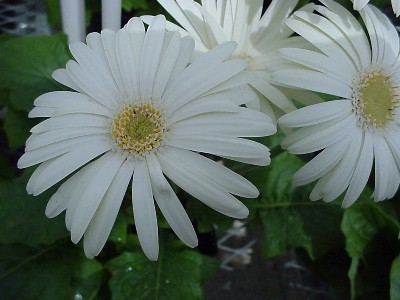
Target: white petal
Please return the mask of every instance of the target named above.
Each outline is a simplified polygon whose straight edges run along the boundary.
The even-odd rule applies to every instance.
[[[66,153],[74,150],[81,145],[89,143],[95,143],[99,140],[103,139],[105,135],[94,135],[79,137],[62,141],[45,146],[40,148],[25,152],[23,156],[19,159],[18,164],[18,168],[26,168],[34,165],[51,159],[59,156]]]
[[[292,61],[300,64],[304,66],[328,75],[334,76],[336,80],[340,81],[346,84],[351,83],[354,78],[355,74],[346,72],[346,70],[341,69],[339,65],[324,54],[313,51],[306,49],[297,49],[285,48],[279,50],[279,53],[288,59]]]
[[[53,79],[54,79],[58,82],[72,89],[81,93],[85,93],[84,92],[79,86],[74,83],[68,74],[67,70],[65,69],[56,69],[52,74]]]
[[[142,21],[138,18],[133,17],[125,27],[128,29],[128,41],[126,35],[126,31],[122,30],[117,33],[117,42],[116,47],[118,64],[121,71],[126,90],[130,98],[136,98],[140,97],[140,85],[139,81],[140,75],[140,67],[144,37],[145,37],[145,29]]]
[[[45,106],[57,108],[70,104],[71,102],[75,105],[79,103],[86,102],[90,102],[90,98],[87,95],[75,92],[65,91],[52,91],[54,92],[49,92],[41,95],[35,99],[34,104],[36,106]]]
[[[103,66],[109,71],[110,75],[112,72],[109,65],[102,40],[101,34],[97,32],[92,32],[87,35],[86,40],[87,45],[96,53],[98,57],[102,62]]]
[[[368,0],[354,0],[353,7],[356,10],[360,10],[370,1]]]
[[[212,33],[209,29],[209,24],[205,21],[203,16],[199,8],[200,6],[195,1],[177,0],[177,2],[181,8],[190,24],[194,27],[194,32],[191,27],[184,27],[192,37],[199,36],[198,43],[202,44],[208,48],[211,48],[216,45],[215,39]]]
[[[34,102],[36,109],[53,108],[51,116],[52,116],[70,113],[88,113],[101,115],[106,116],[111,116],[112,111],[92,99],[84,94],[74,92],[64,91],[56,91],[44,94],[38,97]],[[28,117],[32,117],[33,111],[31,111]]]
[[[67,128],[55,130],[47,131],[43,133],[39,134],[32,135],[30,139],[26,143],[26,151],[30,151],[42,147],[65,140],[71,139],[84,136],[92,135],[105,134],[109,131],[107,128],[99,127],[79,127],[75,128]]]
[[[394,175],[391,171],[393,166],[397,167],[395,161],[389,148],[383,137],[376,135],[374,138],[373,142],[375,161],[375,186],[374,197],[375,201],[380,201],[384,200],[388,198],[388,194],[390,190],[390,182]]]
[[[219,23],[219,20],[212,16],[207,9],[204,9],[204,3],[203,6],[198,5],[198,9],[200,10],[205,22],[206,29],[208,32],[209,39],[209,43],[208,46],[211,46],[224,43],[225,42],[230,40],[230,37],[227,36],[226,33]]]
[[[176,147],[194,151],[203,152],[223,156],[250,158],[256,158],[269,157],[269,153],[268,148],[263,145],[253,141],[244,139],[219,136],[199,135],[185,135],[171,135],[169,141],[169,145]]]
[[[205,134],[223,136],[251,137],[271,135],[276,132],[276,127],[268,116],[260,112],[259,112],[245,108],[240,108],[239,113],[214,113],[216,112],[202,114],[182,121],[174,125],[173,132],[174,135],[183,134],[191,134],[195,135],[200,134],[200,135]]]
[[[247,92],[245,93],[240,93],[240,91],[233,90],[235,91],[230,91],[222,92],[199,98],[195,101],[191,101],[174,112],[172,116],[169,119],[171,123],[176,123],[183,120],[200,114],[212,112],[239,112],[239,106],[235,103],[234,99],[235,95],[244,96],[244,97],[248,96]]]
[[[276,82],[282,84],[298,88],[306,89],[314,91],[333,95],[345,98],[350,98],[352,91],[350,85],[343,82],[330,75],[315,71],[311,70],[301,69],[292,69],[286,70],[277,71],[271,74],[271,79]]]
[[[98,101],[103,100],[107,103],[113,103],[116,99],[121,97],[119,88],[116,84],[115,79],[108,66],[104,65],[102,60],[94,50],[82,43],[74,43],[69,46],[71,51],[78,64],[71,63],[71,61],[67,63],[67,70],[69,75],[74,82],[89,94],[89,92],[93,95],[92,97]]]
[[[363,133],[359,128],[355,128],[352,135],[349,138],[351,142],[348,148],[344,154],[342,159],[338,165],[334,170],[333,174],[330,176],[329,180],[323,188],[322,190],[323,192],[324,201],[331,201],[335,199],[340,196],[349,185],[357,163],[363,142]]]
[[[157,218],[154,204],[152,188],[148,168],[145,161],[138,160],[135,166],[132,188],[132,202],[136,229],[139,240],[145,254],[149,259],[153,261],[157,260],[159,251],[158,236]]]
[[[89,127],[93,126],[94,127],[107,127],[110,121],[106,117],[97,115],[77,113],[75,114],[57,116],[47,119],[32,128],[31,131],[33,133],[39,133],[66,128]]]
[[[169,85],[167,90],[171,90],[168,92],[166,91],[166,98],[168,95],[168,93],[172,93],[173,95],[175,89],[182,86],[182,82],[186,82],[192,78],[190,77],[197,74],[201,70],[211,70],[216,65],[218,65],[230,56],[235,49],[237,44],[233,42],[227,42],[216,47],[212,49],[205,54],[197,58],[184,70],[182,69],[180,73]],[[191,49],[188,44],[187,51]]]
[[[268,155],[263,157],[257,158],[245,158],[241,157],[223,156],[221,155],[222,158],[224,158],[240,162],[242,163],[255,165],[262,166],[268,166],[270,163],[271,161],[270,154],[268,151]]]
[[[372,52],[372,63],[388,65],[389,67],[397,57],[399,53],[399,39],[398,32],[386,16],[380,11],[372,5],[367,5],[360,13],[367,27],[371,42]]]
[[[287,138],[295,139],[302,138],[287,146],[287,150],[291,153],[296,154],[303,154],[315,152],[332,145],[345,138],[349,135],[349,128],[353,128],[357,126],[355,116],[353,115],[346,116],[348,117],[338,119],[337,122],[329,124],[324,123],[319,125],[315,125],[310,131],[306,132],[307,129],[303,127],[304,131],[294,133]],[[284,140],[281,144],[286,147],[288,140]],[[320,130],[317,128],[320,127]]]
[[[293,183],[296,185],[304,185],[316,180],[324,175],[337,165],[337,164],[342,158],[348,146],[349,142],[348,138],[346,138],[341,141],[325,149],[293,175]]]
[[[109,89],[111,79],[111,78],[106,79],[101,77],[100,73],[91,72],[78,64],[74,61],[69,61],[66,66],[68,75],[75,84],[88,95],[92,98],[97,101],[101,104],[111,109],[115,108],[117,103],[116,99],[120,98],[119,91],[113,88]]]
[[[194,42],[192,38],[188,36],[182,38],[180,44],[181,44],[180,49],[180,51],[176,62],[170,76],[170,79],[167,86],[173,81],[172,79],[176,77],[179,74],[187,67],[189,63],[192,58],[194,47]]]
[[[287,114],[278,119],[279,125],[290,128],[295,127],[300,127],[313,125],[339,118],[342,116],[349,114],[352,110],[352,106],[351,101],[345,100],[335,100],[308,106],[303,108]]]
[[[168,83],[176,62],[180,53],[180,43],[181,39],[178,32],[171,33],[167,33],[165,40],[168,40],[168,42],[164,42],[164,46],[161,55],[157,73],[156,76],[153,89],[153,97],[157,99],[161,98]]]
[[[112,182],[85,232],[84,237],[84,249],[87,257],[91,258],[99,254],[101,250],[104,246],[111,231],[116,218],[129,183],[132,177],[134,167],[134,163],[128,160],[127,160],[121,165]]]
[[[172,156],[176,161],[180,161],[179,165],[186,164],[190,166],[195,170],[195,174],[201,173],[223,189],[230,193],[237,195],[241,197],[252,198],[258,197],[259,193],[255,186],[243,177],[239,175],[222,165],[194,152],[171,147],[170,146],[168,154]]]
[[[298,11],[293,14],[294,17],[287,20],[286,24],[300,35],[309,41],[318,48],[332,60],[334,60],[346,73],[353,73],[357,72],[355,61],[357,61],[357,57],[352,57],[353,54],[351,46],[348,42],[348,39],[345,33],[340,30],[329,20],[319,15],[303,11]]]
[[[386,135],[385,138],[387,143],[390,148],[392,154],[396,161],[398,167],[400,170],[400,140],[399,140],[396,132],[394,132],[394,133],[390,135]]]
[[[210,95],[219,92],[236,88],[242,88],[247,84],[251,83],[257,80],[258,78],[255,72],[247,71],[244,70],[233,76],[227,80],[219,84],[203,94],[203,96],[208,95]],[[244,102],[239,104],[246,104],[245,100]],[[251,101],[250,98],[249,101]]]
[[[259,46],[257,41],[269,40],[275,41],[278,37],[282,36],[286,36],[285,29],[285,25],[284,21],[292,12],[298,3],[298,1],[294,0],[288,0],[284,1],[280,0],[273,0],[271,2],[259,21],[258,26],[261,29],[255,33],[255,37],[253,37],[257,44],[255,45]]]
[[[202,174],[203,173],[196,174],[195,170],[189,165],[177,160],[165,150],[158,156],[164,173],[175,183],[184,190],[207,205],[224,213],[230,212],[234,213],[242,210],[246,207],[242,203],[229,193],[223,190],[210,179]]]
[[[108,109],[103,106],[102,106],[97,103],[93,103],[87,102],[89,103],[80,103],[77,105],[73,107],[72,106],[64,107],[55,110],[53,116],[58,116],[68,114],[79,113],[83,113],[97,115],[101,116],[110,117],[112,116],[112,112]]]
[[[321,6],[317,6],[317,11],[325,15],[337,26],[350,37],[349,41],[352,43],[358,57],[359,57],[360,61],[359,63],[360,67],[364,67],[368,66],[371,62],[371,53],[369,41],[361,25],[358,20],[354,17],[352,13],[335,1],[329,0],[321,0],[321,4],[322,3],[329,8],[327,9]]]
[[[165,31],[165,16],[159,15],[153,19],[151,24],[150,24],[144,39],[143,46],[140,69],[140,84],[141,96],[145,98],[152,96],[152,92],[155,78],[160,59],[160,56],[163,44]]]
[[[124,160],[122,156],[114,152],[109,152],[104,155],[95,161],[93,167],[96,166],[96,173],[88,184],[83,192],[79,196],[78,205],[72,221],[71,232],[71,239],[73,243],[77,243],[82,237],[86,229],[99,206],[106,192]]]
[[[287,112],[295,110],[296,108],[292,102],[292,101],[287,98],[285,94],[281,92],[278,88],[272,85],[267,81],[262,79],[259,79],[259,80],[252,82],[251,85],[252,86],[263,95],[270,101],[275,105],[284,111]]]
[[[356,168],[354,172],[348,189],[342,203],[342,207],[346,208],[353,204],[357,199],[363,190],[366,185],[371,172],[373,161],[373,137],[367,132],[364,137],[364,141],[362,149],[357,164]]]
[[[322,190],[326,185],[328,183],[336,168],[333,168],[332,170],[327,173],[319,179],[311,192],[309,197],[311,201],[316,201],[321,199],[324,195],[322,191]],[[327,202],[328,202],[326,199],[322,199]]]
[[[392,3],[393,10],[396,16],[396,18],[398,18],[400,13],[400,1],[398,0],[393,0],[391,1]]]
[[[173,0],[158,0],[159,4],[161,4],[168,13],[180,24],[193,35],[195,39],[201,40],[201,38],[198,34],[195,25],[194,27],[188,18],[188,17],[184,12],[180,6],[180,3],[177,2]]]
[[[71,199],[71,196],[81,178],[84,171],[80,170],[63,183],[58,189],[56,193],[52,195],[52,196],[46,206],[45,213],[48,218],[52,218],[58,215],[67,208],[69,203]]]
[[[323,98],[318,95],[318,94],[311,91],[301,89],[297,89],[281,87],[280,90],[289,98],[301,104],[301,106],[308,106],[324,102]]]
[[[184,243],[190,247],[196,247],[198,243],[197,237],[194,228],[181,203],[173,190],[163,175],[161,167],[158,160],[155,156],[149,156],[147,159],[147,163],[149,170],[154,197],[161,211],[173,230]]]
[[[192,64],[183,72],[175,78],[174,84],[171,83],[171,86],[166,90],[164,99],[167,103],[170,113],[197,97],[205,93],[219,84],[227,80],[246,68],[246,62],[243,60],[230,60],[225,62],[218,64],[200,68],[191,68]],[[181,84],[185,80],[187,84]]]
[[[75,175],[79,175],[79,179],[76,180],[76,184],[73,188],[70,194],[66,210],[65,219],[66,228],[71,231],[72,224],[79,202],[81,195],[85,190],[92,180],[93,177],[97,175],[98,164],[96,164],[97,160],[93,160],[93,161],[89,163],[79,170]]]
[[[118,62],[116,50],[116,34],[113,30],[105,29],[101,33],[101,37],[105,55],[106,57],[109,68],[111,70],[111,74],[113,78],[114,84],[117,88],[117,91],[114,92],[115,95],[118,95],[115,100],[121,100],[127,98],[128,94],[125,88],[124,83]]]
[[[28,116],[29,118],[33,118],[42,117],[40,118],[48,117],[52,117],[54,114],[56,110],[56,108],[50,107],[35,107],[29,112]]]
[[[50,160],[41,164],[32,175],[28,183],[27,190],[29,186],[28,192],[35,196],[41,193],[64,178],[77,169],[96,157],[109,150],[111,147],[110,141],[100,139],[95,142],[87,143],[53,160]]]
[[[360,69],[360,67],[358,51],[367,51],[370,49],[355,49],[351,41],[353,37],[348,34],[356,34],[355,38],[360,35],[364,35],[364,32],[344,31],[336,25],[334,21],[322,17],[316,14],[308,12],[296,12],[295,15],[313,26],[317,23],[317,27],[325,36],[331,40],[331,44],[327,48],[327,45],[320,46],[322,43],[315,44],[323,51],[332,59],[335,60],[338,58],[347,65],[343,66],[342,70],[347,73],[352,73]],[[336,49],[336,53],[332,52]]]

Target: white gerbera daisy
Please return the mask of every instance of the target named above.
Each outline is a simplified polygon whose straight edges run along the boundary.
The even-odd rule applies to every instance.
[[[353,8],[356,10],[360,10],[365,7],[365,5],[371,0],[353,0]],[[400,13],[400,0],[391,0],[392,7],[396,17],[398,17]]]
[[[165,33],[165,17],[156,16],[146,32],[141,19],[134,18],[117,33],[105,29],[101,34],[92,33],[87,36],[87,45],[82,43],[72,44],[70,48],[76,61],[69,61],[65,69],[57,70],[53,76],[56,80],[78,92],[59,91],[47,93],[37,98],[29,117],[50,117],[31,129],[32,134],[26,145],[26,151],[17,164],[21,168],[41,163],[28,181],[27,193],[37,195],[72,174],[51,198],[46,209],[46,216],[53,217],[66,210],[66,226],[71,232],[71,239],[76,244],[84,235],[84,250],[88,257],[96,256],[104,246],[112,227],[129,183],[132,178],[132,201],[138,237],[145,253],[151,261],[158,258],[158,232],[154,198],[164,216],[180,239],[190,247],[197,246],[197,237],[188,216],[164,175],[192,195],[219,212],[237,218],[245,218],[249,210],[231,194],[247,197],[257,197],[258,191],[250,182],[223,166],[197,153],[204,152],[259,165],[268,165],[270,160],[268,148],[258,143],[240,137],[264,136],[275,132],[275,127],[270,119],[262,113],[239,107],[254,96],[239,88],[254,78],[242,71],[247,66],[244,60],[226,60],[237,46],[233,43],[224,43],[188,65],[194,46],[192,38],[181,38],[178,32]]]
[[[226,41],[234,41],[239,44],[231,57],[236,58],[245,58],[248,62],[247,70],[256,74],[259,79],[251,83],[251,85],[261,101],[255,101],[247,105],[253,108],[262,111],[274,119],[276,113],[288,112],[296,109],[292,102],[292,98],[307,104],[319,102],[320,100],[316,95],[307,91],[293,90],[273,85],[270,81],[269,72],[277,67],[281,61],[276,53],[277,49],[284,47],[302,47],[306,44],[304,39],[297,37],[290,37],[294,32],[285,25],[285,19],[290,15],[297,4],[299,0],[273,0],[266,11],[262,13],[264,0],[202,0],[201,5],[193,0],[157,0],[182,27],[167,21],[167,30],[178,30],[182,36],[190,35],[195,41],[195,53],[203,53]],[[151,16],[140,17],[147,23],[151,21]]]
[[[347,189],[342,205],[347,208],[357,199],[367,183],[374,163],[375,163],[375,190],[373,196],[376,201],[392,198],[398,189],[400,180],[400,133],[399,98],[400,74],[399,37],[396,30],[384,14],[369,4],[360,12],[369,34],[369,40],[358,22],[351,13],[334,1],[322,0],[323,6],[316,6],[317,13],[297,12],[287,23],[292,29],[315,45],[323,53],[301,49],[283,49],[281,54],[298,66],[292,69],[279,71],[271,76],[281,83],[291,85],[337,96],[342,99],[309,106],[281,117],[277,122],[284,127],[302,128],[291,134],[283,141],[282,146],[294,154],[303,154],[323,150],[294,175],[294,184],[301,185],[320,179],[309,197],[313,200],[322,199],[326,201],[334,200]]]

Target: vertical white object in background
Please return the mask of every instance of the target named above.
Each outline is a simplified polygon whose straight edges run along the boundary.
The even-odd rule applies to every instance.
[[[121,26],[121,10],[122,12],[121,0],[102,0],[102,29],[110,29],[114,31],[120,30]]]
[[[60,0],[62,20],[62,24],[64,33],[68,35],[68,42],[70,43],[77,42],[81,41],[82,43],[85,39],[86,34],[85,23],[85,4],[84,0]]]

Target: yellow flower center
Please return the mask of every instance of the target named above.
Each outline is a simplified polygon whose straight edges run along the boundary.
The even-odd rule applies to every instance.
[[[383,128],[393,121],[395,109],[399,106],[399,97],[396,93],[396,86],[393,86],[389,76],[384,75],[382,71],[372,71],[361,77],[356,83],[353,89],[353,108],[357,115],[360,126],[364,128],[366,127]]]
[[[111,135],[115,143],[116,148],[126,153],[131,155],[144,157],[149,153],[159,147],[164,136],[164,120],[161,112],[159,109],[148,103],[142,104],[127,104],[115,117],[112,126]]]

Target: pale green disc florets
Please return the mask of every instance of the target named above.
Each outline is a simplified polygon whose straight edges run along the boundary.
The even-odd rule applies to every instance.
[[[115,143],[115,148],[129,155],[144,157],[149,153],[159,148],[164,137],[164,120],[161,110],[149,103],[145,103],[141,104],[126,104],[114,118],[111,129],[111,136]]]
[[[384,128],[390,124],[394,119],[394,114],[400,103],[397,93],[397,86],[395,86],[391,80],[390,76],[386,75],[382,69],[378,71],[372,71],[362,74],[359,78],[355,80],[353,87],[353,93],[352,97],[353,109],[357,116],[359,126],[364,129],[371,128]]]

